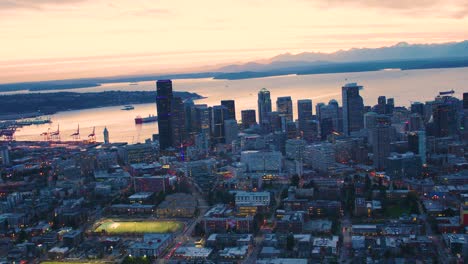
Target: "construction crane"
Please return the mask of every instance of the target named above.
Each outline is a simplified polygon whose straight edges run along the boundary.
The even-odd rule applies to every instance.
[[[80,130],[79,125],[78,123],[77,131],[75,133],[71,134],[71,137],[75,140],[79,140],[80,138]]]
[[[97,141],[96,140],[95,127],[93,127],[93,129],[92,133],[88,135],[88,141],[93,142]]]
[[[40,136],[42,136],[44,140],[45,141],[49,141],[50,139],[50,128],[49,126],[48,130],[40,134]]]

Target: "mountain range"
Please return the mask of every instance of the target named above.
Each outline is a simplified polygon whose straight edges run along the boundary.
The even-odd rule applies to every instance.
[[[260,62],[250,62],[243,64],[235,64],[222,67],[214,71],[227,73],[251,71],[254,72],[260,72],[276,70],[295,67],[314,66],[337,63],[356,62],[395,61],[436,59],[468,57],[468,40],[458,42],[454,42],[438,44],[409,44],[405,42],[401,42],[392,46],[377,48],[354,48],[347,50],[340,50],[332,53],[310,52],[305,52],[297,54],[285,53]]]

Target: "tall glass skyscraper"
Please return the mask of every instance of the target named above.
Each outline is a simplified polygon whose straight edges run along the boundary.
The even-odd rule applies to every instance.
[[[222,100],[220,104],[226,108],[228,112],[228,116],[227,119],[237,120],[236,119],[235,102],[234,100]]]
[[[363,128],[363,122],[364,106],[362,97],[359,95],[359,91],[363,86],[359,86],[355,83],[349,83],[342,87],[343,116],[343,130],[344,134],[349,136],[351,132],[358,131]]]
[[[272,110],[271,102],[270,93],[267,89],[263,88],[259,91],[258,96],[258,104],[259,124],[263,126],[264,125],[269,123],[269,114]]]
[[[292,100],[290,96],[287,96],[283,97],[278,97],[276,102],[277,106],[277,112],[279,112],[280,116],[285,119],[285,124],[288,122],[293,121],[293,111]]]
[[[173,94],[172,89],[172,80],[158,80],[156,85],[157,87],[157,94],[156,101],[158,116],[159,141],[160,145],[160,149],[166,149],[172,146],[172,136],[171,115]]]
[[[312,118],[312,100],[308,99],[297,100],[298,121],[299,123],[299,129],[300,131],[304,131],[305,125],[307,120],[311,120]]]

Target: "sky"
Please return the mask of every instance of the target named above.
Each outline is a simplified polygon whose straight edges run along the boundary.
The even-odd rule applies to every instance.
[[[298,53],[308,51],[331,52],[342,49],[366,47],[372,48],[392,45],[403,41],[411,43],[438,43],[468,40],[468,0],[394,0],[390,1],[372,0],[0,0],[0,83],[75,78],[207,70],[230,63],[239,63],[267,58],[284,53]]]

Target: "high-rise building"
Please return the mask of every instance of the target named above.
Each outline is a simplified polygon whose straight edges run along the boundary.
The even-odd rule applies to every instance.
[[[9,149],[8,146],[0,146],[0,164],[6,166],[4,165],[9,165],[10,163]]]
[[[221,105],[225,107],[227,109],[228,113],[228,119],[237,120],[236,118],[235,101],[233,100],[222,100],[221,103]]]
[[[160,147],[162,149],[166,149],[171,147],[173,141],[172,138],[171,115],[173,94],[172,91],[172,80],[157,80],[157,95],[156,100],[158,116],[158,124]]]
[[[349,83],[342,87],[343,116],[343,130],[344,134],[349,136],[353,132],[358,131],[363,128],[363,122],[364,106],[362,97],[359,94],[359,90],[363,87],[358,85],[355,83]]]
[[[243,129],[246,129],[250,127],[251,126],[256,124],[256,113],[254,109],[247,109],[249,110],[245,110],[241,111],[242,125]]]
[[[109,144],[109,133],[107,129],[107,127],[105,127],[103,131],[104,141],[105,144]]]
[[[318,140],[319,138],[319,134],[320,126],[318,121],[316,120],[308,120],[305,122],[305,126],[303,131],[301,131],[302,135],[302,138],[308,142],[313,142]]]
[[[282,121],[280,116],[278,112],[276,111],[272,112],[269,112],[268,115],[268,121],[266,124],[270,125],[269,126],[270,131],[274,132],[275,131],[282,131]]]
[[[419,155],[423,164],[426,164],[426,136],[425,131],[414,131],[416,132],[412,132],[408,133],[408,150],[412,152]]]
[[[205,104],[199,104],[195,105],[195,116],[192,120],[192,127],[193,127],[195,131],[200,132],[204,131],[205,133],[210,131],[211,125],[211,109]]]
[[[232,119],[229,119],[224,121],[225,140],[226,145],[227,144],[231,144],[234,140],[236,140],[238,136],[238,125],[236,120]]]
[[[290,121],[286,123],[286,126],[285,131],[287,135],[288,139],[294,139],[298,137],[298,131],[297,127],[296,122]]]
[[[282,119],[284,119],[284,123],[282,120],[283,125],[284,125],[288,122],[293,121],[293,107],[292,100],[290,96],[287,96],[283,97],[278,97],[276,103],[277,107],[277,111]]]
[[[385,113],[388,114],[393,114],[394,108],[394,98],[388,98],[387,100],[386,109]]]
[[[228,119],[229,113],[227,108],[221,105],[217,105],[212,107],[212,140],[214,144],[221,143],[225,143],[225,134],[224,121]]]
[[[305,122],[312,119],[312,100],[308,99],[303,99],[297,101],[298,116],[299,130],[303,131],[305,126]]]
[[[439,104],[434,107],[433,110],[434,132],[434,136],[439,137],[446,137],[453,134],[453,132],[450,128],[455,124],[454,118],[455,114],[452,110],[452,109],[451,105],[447,104]]]
[[[304,163],[311,166],[314,169],[320,172],[324,173],[328,173],[336,165],[335,158],[335,149],[333,148],[333,144],[329,143],[324,143],[320,144],[306,145],[304,152]]]
[[[414,113],[410,115],[409,124],[408,123],[409,127],[408,126],[409,131],[418,131],[423,129],[423,121],[420,115],[416,113]]]
[[[339,110],[338,103],[334,100],[330,100],[327,106],[323,103],[317,104],[316,108],[318,113],[318,119],[320,123],[320,134],[323,141],[334,131],[338,131],[338,126]]]
[[[172,108],[170,120],[171,121],[172,137],[172,147],[178,147],[186,141],[187,137],[186,125],[185,114],[185,106],[182,98],[178,97],[173,97],[172,104]]]
[[[467,93],[463,93],[463,107],[464,109],[468,109],[468,91]]]
[[[387,101],[386,96],[379,96],[378,99],[378,103],[375,108],[376,108],[375,111],[379,114],[384,114],[386,113]]]
[[[259,91],[258,96],[258,108],[259,120],[259,124],[263,126],[267,125],[269,121],[269,118],[268,113],[272,112],[272,107],[271,102],[270,93],[267,89],[263,88]]]
[[[390,154],[391,130],[390,126],[386,124],[377,124],[377,126],[372,129],[372,140],[373,158],[373,162],[374,166],[377,170],[381,170],[385,169],[385,162],[387,158]]]
[[[413,102],[411,105],[411,112],[414,114],[418,114],[423,118],[425,116],[424,112],[424,108],[425,108],[424,104],[420,102]]]

